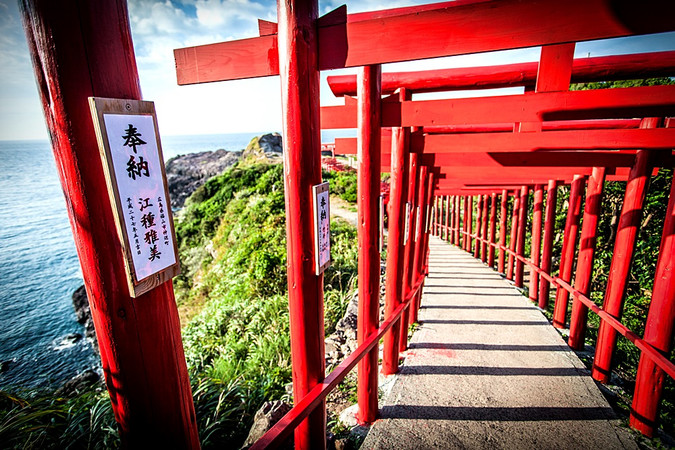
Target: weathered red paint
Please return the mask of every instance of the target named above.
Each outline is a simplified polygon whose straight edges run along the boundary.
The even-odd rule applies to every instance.
[[[543,242],[541,262],[541,268],[543,272],[547,273],[551,272],[553,242],[555,230],[555,218],[557,203],[557,189],[558,185],[556,180],[549,180],[547,187],[546,206],[545,213]],[[549,280],[542,278],[540,281],[538,307],[545,310],[548,306],[550,285]]]
[[[653,346],[664,355],[668,355],[672,347],[674,325],[675,321],[675,277],[673,276],[675,256],[675,179],[671,186],[669,201],[665,218],[651,301],[643,338],[646,343]],[[653,436],[656,430],[657,411],[663,388],[665,373],[652,358],[643,353],[640,359],[631,409],[630,426],[648,436]]]
[[[592,275],[593,264],[597,235],[597,228],[602,206],[602,199],[605,177],[605,168],[595,167],[588,183],[579,248],[574,285],[575,289],[589,297]],[[583,350],[588,308],[581,302],[574,299],[570,323],[570,332],[567,345],[576,350]]]
[[[520,193],[520,202],[519,209],[518,226],[516,244],[516,254],[523,257],[524,255],[527,221],[527,215],[529,195],[529,186],[522,186]],[[515,264],[515,286],[519,288],[523,288],[524,266],[523,261],[517,260]]]
[[[567,91],[569,87],[571,76],[573,69],[573,63],[575,44],[574,42],[560,44],[548,45],[542,46],[536,81],[535,92],[544,92]]]
[[[404,253],[403,248],[405,213],[408,181],[408,151],[409,129],[394,128],[392,138],[392,168],[390,184],[389,220],[387,258],[386,265],[385,314],[385,319],[391,316],[396,309],[400,305],[403,294],[403,261]],[[396,373],[398,369],[400,330],[400,324],[395,324],[385,336],[384,342],[382,370],[383,374],[388,375]],[[410,94],[404,90],[400,95],[404,98]]]
[[[142,99],[128,20],[126,2],[113,0],[94,2],[24,0],[20,3],[23,21],[62,188],[94,321],[105,379],[123,445],[138,448],[149,447],[200,448],[191,391],[183,350],[178,315],[171,282],[166,283],[134,300],[129,296],[123,258],[104,175],[87,99],[91,96],[133,99]]]
[[[640,151],[636,156],[635,164],[626,187],[623,206],[617,229],[613,253],[603,306],[603,310],[614,317],[621,318],[624,298],[631,264],[641,219],[642,211],[648,187],[651,168],[649,151]],[[602,322],[599,329],[592,375],[595,380],[605,383],[609,381],[611,369],[611,361],[616,343],[616,331]],[[657,118],[644,118],[642,127],[657,127],[661,121]]]
[[[538,267],[540,265],[541,255],[542,218],[543,212],[543,185],[536,185],[534,188],[534,202],[533,207],[532,230],[531,234],[532,238],[531,247],[531,256],[530,258],[533,264]],[[538,297],[539,283],[539,276],[535,271],[530,271],[529,298],[532,302],[536,302]]]
[[[489,235],[488,258],[488,267],[494,267],[495,259],[495,250],[496,214],[496,208],[497,194],[493,192],[491,195],[490,204],[490,214]]]
[[[359,308],[357,320],[357,341],[360,346],[378,329],[379,321],[380,277],[379,228],[380,160],[381,119],[380,114],[380,88],[381,66],[364,66],[359,73],[359,129],[360,150],[358,158],[358,240],[359,254],[358,272]],[[357,419],[362,425],[371,423],[378,417],[378,349],[374,348],[359,362],[357,392],[359,408]]]
[[[571,187],[565,227],[563,238],[563,243],[559,268],[559,275],[565,282],[570,283],[574,264],[581,214],[581,207],[586,179],[582,176],[577,176],[573,181]],[[565,289],[557,288],[553,317],[553,326],[557,328],[565,328],[568,306],[569,293]]]
[[[507,224],[508,200],[508,190],[502,190],[501,199],[500,222],[499,250],[498,257],[498,266],[497,271],[500,273],[505,273],[505,253],[504,249],[506,245]]]
[[[284,165],[287,242],[287,260],[294,403],[299,403],[315,386],[323,381],[325,374],[324,345],[323,278],[315,274],[314,261],[314,231],[311,192],[312,186],[321,183],[319,100],[318,44],[315,23],[318,13],[317,1],[286,0],[278,4],[279,31],[278,46],[281,87],[282,111],[282,127],[284,138]],[[325,427],[325,402],[295,429],[295,449],[326,448]]]
[[[514,197],[512,213],[509,247],[510,252],[507,265],[506,278],[513,281],[514,275],[514,265],[515,261],[514,256],[516,247],[518,224],[520,205],[520,191],[514,191]]]

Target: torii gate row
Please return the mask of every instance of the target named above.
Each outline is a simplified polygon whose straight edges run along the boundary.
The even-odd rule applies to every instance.
[[[482,125],[486,120],[478,115],[471,118],[476,123],[445,126],[434,126],[417,132],[417,141],[423,140],[425,133],[467,133],[462,135],[447,135],[443,140],[434,137],[432,143],[438,144],[442,142],[446,144],[430,148],[425,147],[424,141],[417,143],[416,150],[420,152],[435,153],[428,159],[437,164],[438,152],[454,152],[444,154],[449,171],[446,175],[454,176],[453,180],[444,179],[443,172],[438,177],[438,185],[435,191],[436,201],[434,224],[443,223],[443,208],[445,212],[445,238],[469,251],[475,238],[474,257],[480,256],[484,262],[494,265],[494,249],[499,248],[500,254],[498,270],[504,273],[504,252],[509,251],[509,259],[506,274],[507,278],[514,279],[514,259],[515,261],[515,284],[522,288],[524,265],[524,246],[527,204],[529,189],[528,183],[537,181],[522,178],[523,170],[510,171],[495,167],[500,165],[493,159],[503,151],[526,150],[532,151],[544,148],[562,149],[569,146],[559,139],[553,146],[539,144],[546,129],[541,122],[535,125],[534,130],[539,131],[539,136],[528,134],[525,142],[529,144],[529,148],[522,144],[519,124],[511,118],[505,118],[506,124],[494,124]],[[575,168],[572,172],[572,191],[565,230],[562,256],[560,264],[560,274],[554,314],[554,326],[564,327],[566,316],[569,292],[563,288],[565,282],[570,282],[580,216],[578,209],[581,202],[581,191],[585,182],[583,169]],[[533,227],[532,260],[530,264],[534,269],[530,282],[530,297],[535,302],[538,296],[540,307],[545,307],[548,301],[549,279],[542,278],[541,289],[539,289],[539,273],[548,275],[551,265],[551,254],[553,231],[553,216],[551,212],[555,207],[555,193],[551,190],[558,184],[549,178],[549,199],[552,201],[547,203],[547,217],[543,261],[540,269],[541,219],[543,192],[542,181],[535,185],[535,215]],[[478,192],[478,216],[476,220],[477,233],[472,233],[473,224],[472,217],[473,210],[472,201],[476,192],[467,191],[466,180],[472,183],[476,183],[483,178],[486,184],[504,183],[520,181],[520,189],[515,190],[510,243],[509,248],[505,248],[506,238],[506,206],[507,190],[502,191],[502,208],[499,246],[495,242],[496,193],[492,192],[489,197],[483,192]],[[627,177],[630,184],[644,177],[646,170],[636,174],[633,169],[639,169],[644,162],[644,150],[640,150],[641,156],[633,155],[631,159],[626,159],[627,152],[613,152],[602,155],[593,156],[593,152],[585,152],[584,159],[595,167],[589,175],[591,180],[587,204],[599,206],[598,194],[606,177],[607,169],[601,165],[612,166],[612,160],[617,161],[617,156],[632,167],[630,174],[622,173],[619,179]],[[644,373],[647,369],[643,369],[641,395],[635,398],[631,424],[635,427],[649,433],[654,422],[659,393],[656,400],[645,393],[654,380]],[[593,373],[595,378],[604,382],[609,378],[609,362],[615,344],[611,336],[617,331],[628,331],[617,322],[612,324],[612,328],[604,324],[599,343],[599,350]],[[583,337],[586,325],[587,308],[595,306],[589,299],[588,303],[575,302],[572,320],[570,345],[575,348],[583,347]],[[600,120],[594,121],[591,127],[586,127],[582,120],[571,124],[561,122],[547,126],[548,130],[565,130],[610,129],[615,126],[624,129],[633,128],[636,124],[631,121]],[[574,286],[580,290],[570,290],[574,294],[587,294],[590,281],[592,263],[588,263],[588,254],[589,246],[592,258],[593,245],[586,244],[586,264],[581,262]],[[343,126],[350,118],[346,108],[334,107],[332,111],[325,107],[324,123],[329,124],[341,121]],[[555,153],[544,151],[537,154],[539,163],[564,155],[574,164],[580,164],[572,151]],[[607,296],[606,309],[620,312],[621,299],[617,300],[617,288]],[[389,97],[383,107],[391,109],[395,121],[403,115],[404,108],[402,104],[399,110],[391,107],[394,99]],[[433,114],[426,115],[422,102],[410,117],[438,117]],[[672,148],[668,143],[663,146],[669,149],[661,164],[672,167]],[[462,155],[469,158],[476,156],[475,167],[463,167],[471,164],[471,159],[458,161],[458,152],[472,150]],[[442,197],[443,189],[460,193],[451,204],[449,196]],[[588,225],[585,240],[594,242],[595,229]],[[461,210],[459,201],[464,198],[464,214],[460,240],[460,220]],[[621,148],[621,146],[580,145],[580,148]],[[659,368],[673,373],[673,367],[668,365],[668,361],[661,361]],[[334,148],[336,155],[347,149],[337,141]],[[527,161],[527,152],[522,152],[525,158],[510,158],[511,165],[517,165],[518,159]],[[559,175],[559,167],[547,171],[551,179]],[[632,245],[622,241],[620,245],[633,249],[635,244],[633,239]],[[432,228],[436,234],[441,235],[441,227],[433,225]],[[490,225],[488,229],[488,201],[491,205]],[[416,74],[406,74],[418,81],[423,79]],[[505,105],[519,101],[518,97],[513,96],[514,102],[500,102]],[[353,105],[353,100],[346,99],[346,107]],[[656,126],[646,118],[645,126]],[[439,197],[445,200],[445,206],[438,204]],[[658,359],[659,353],[652,348],[654,357]],[[480,154],[481,150],[485,151],[490,150],[490,154]],[[526,173],[533,176],[531,166]],[[586,219],[585,223],[594,224],[593,220]],[[447,144],[456,144],[460,144],[448,148]],[[507,148],[495,146],[506,144]],[[413,84],[408,84],[406,88],[410,89]],[[504,133],[512,130],[514,134]],[[627,191],[626,196],[634,193]],[[597,181],[600,175],[603,181]],[[599,211],[594,211],[596,218]],[[485,133],[496,133],[491,136]],[[554,133],[546,133],[550,137]],[[521,143],[515,147],[513,143]],[[585,118],[596,116],[586,115]],[[641,145],[635,148],[645,148]],[[489,164],[489,169],[483,165]],[[486,186],[486,191],[492,189]],[[625,278],[622,293],[625,288]],[[650,362],[653,368],[657,366]],[[665,346],[669,346],[667,339]]]
[[[404,96],[391,109],[381,100],[380,63],[544,45],[553,62],[559,53],[569,54],[570,42],[675,30],[675,25],[670,19],[673,6],[666,2],[649,2],[636,8],[624,3],[611,4],[601,0],[561,2],[519,1],[461,1],[351,15],[343,7],[319,19],[317,2],[293,0],[278,3],[278,26],[261,21],[261,37],[175,50],[178,84],[189,84],[274,75],[281,75],[288,248],[288,276],[295,407],[255,447],[279,444],[295,428],[295,448],[325,448],[325,395],[359,361],[359,421],[371,422],[377,415],[377,341],[385,334],[383,370],[386,374],[397,370],[401,324],[408,315],[403,313],[417,294],[424,270],[418,280],[410,284],[410,265],[410,245],[404,246],[405,201],[413,192],[419,206],[428,205],[433,190],[433,174],[422,178],[427,166],[417,165],[410,182],[417,181],[416,189],[409,189],[407,172],[418,157],[404,145],[392,145],[392,175],[390,196],[385,323],[379,328],[376,320],[379,291],[379,256],[377,249],[377,208],[379,188],[381,126],[395,126],[392,139],[402,144],[409,138],[409,126],[484,123],[477,120],[488,112],[496,122],[504,110],[504,122],[604,118],[602,111],[613,110],[614,118],[665,116],[675,100],[673,89],[639,88],[606,94],[580,92],[539,94],[526,106],[521,99],[495,99],[492,104],[476,102],[454,103],[468,116],[447,113],[452,103],[437,103],[420,119],[406,109],[418,105]],[[321,277],[314,274],[311,186],[321,182],[320,149],[319,70],[363,66],[358,82],[359,105],[350,116],[351,127],[358,127],[361,145],[359,149],[359,349],[324,380],[324,358]],[[674,142],[673,130],[609,130],[600,138],[602,142],[613,141],[611,149],[662,148]],[[546,135],[552,146],[566,135]],[[590,140],[600,137],[585,135],[590,149]],[[556,85],[557,76],[553,76],[549,84]],[[410,291],[403,290],[405,285],[414,284]],[[540,86],[540,91],[556,90]]]

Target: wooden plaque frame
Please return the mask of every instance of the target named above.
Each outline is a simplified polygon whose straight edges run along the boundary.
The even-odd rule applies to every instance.
[[[178,247],[174,227],[164,163],[154,104],[153,102],[147,101],[90,97],[89,102],[100,153],[117,231],[124,257],[130,296],[135,298],[170,280],[180,273],[180,264],[178,258]],[[139,280],[134,264],[132,254],[132,244],[124,220],[124,203],[120,197],[119,189],[115,174],[108,133],[104,119],[104,114],[110,114],[136,116],[151,116],[153,123],[162,181],[165,204],[164,208],[174,252],[175,262],[170,265]]]
[[[315,246],[315,262],[316,274],[317,276],[323,273],[327,267],[331,266],[332,259],[330,253],[330,195],[327,196],[328,200],[326,210],[328,218],[329,227],[328,232],[328,251],[329,255],[327,260],[322,262],[321,260],[320,245],[320,223],[318,198],[320,194],[327,193],[329,192],[329,182],[325,182],[318,185],[312,186],[313,213],[314,217]]]

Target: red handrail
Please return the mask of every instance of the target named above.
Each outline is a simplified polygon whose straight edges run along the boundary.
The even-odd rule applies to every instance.
[[[493,246],[497,249],[501,249],[515,258],[526,264],[538,274],[553,284],[562,288],[569,292],[574,298],[580,301],[609,325],[631,342],[638,348],[658,366],[673,378],[675,378],[675,365],[669,360],[657,349],[629,329],[613,316],[609,314],[596,305],[594,301],[572,286],[559,277],[550,275],[534,264],[533,262],[511,250],[507,247],[491,243],[488,240],[487,245]],[[463,234],[480,241],[484,241],[476,234],[471,234],[460,229],[459,233]],[[442,229],[448,226],[441,224]]]
[[[299,402],[252,446],[249,450],[276,448],[283,444],[293,431],[327,396],[346,376],[356,365],[379,341],[390,328],[398,321],[402,314],[409,306],[412,300],[421,288],[425,277],[429,269],[425,267],[421,275],[417,280],[414,286],[406,296],[403,301],[395,310],[391,317],[385,320],[375,333],[371,334],[355,351],[338,365],[322,382],[318,384]]]

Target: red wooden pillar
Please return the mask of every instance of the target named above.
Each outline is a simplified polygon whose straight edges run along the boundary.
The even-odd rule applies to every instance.
[[[506,278],[513,281],[514,275],[514,255],[516,247],[518,224],[519,213],[520,207],[520,191],[514,191],[514,198],[512,216],[511,225],[511,229],[509,247],[510,252],[508,258],[508,264],[507,269]]]
[[[419,170],[417,153],[409,153],[409,185],[407,198],[409,206],[410,214],[407,220],[407,227],[408,231],[407,236],[404,236],[404,269],[403,281],[402,300],[406,298],[411,288],[411,284],[413,277],[413,262],[415,241],[414,236],[416,226],[417,204],[415,197],[416,193],[416,185],[418,178]],[[402,352],[407,349],[407,339],[409,320],[411,309],[409,308],[401,315],[400,325],[401,327],[399,345],[399,350]]]
[[[481,251],[481,259],[484,264],[487,260],[487,252],[488,244],[487,246],[488,222],[488,196],[483,194],[483,202],[482,206],[483,214],[482,218],[481,235],[482,242]]]
[[[553,241],[555,230],[555,218],[557,203],[557,180],[549,180],[547,188],[546,208],[545,212],[544,229],[543,243],[541,263],[541,269],[547,273],[551,274],[552,255]],[[539,292],[539,300],[538,304],[539,308],[544,309],[548,308],[550,284],[548,280],[542,277],[540,281]]]
[[[438,197],[433,197],[433,204],[431,218],[431,222],[430,231],[433,236],[437,235],[436,230],[436,222],[438,206]]]
[[[358,299],[357,339],[359,346],[372,334],[377,332],[379,326],[380,266],[379,241],[379,207],[381,152],[381,65],[365,66],[359,71],[357,79],[358,101],[357,119],[359,136],[358,143],[358,246],[359,253],[358,263]],[[358,421],[362,424],[372,423],[377,418],[378,408],[378,348],[374,347],[358,364],[358,384],[357,391],[359,410],[357,415]]]
[[[595,167],[589,179],[585,205],[575,280],[575,289],[588,296],[590,292],[594,255],[597,236],[597,226],[601,212],[601,206],[605,176],[605,168]],[[568,345],[575,350],[583,350],[588,307],[574,298],[572,309]]]
[[[388,247],[386,269],[385,307],[385,320],[391,316],[402,301],[403,291],[403,259],[404,255],[403,246],[405,214],[408,180],[408,145],[410,129],[397,127],[392,129],[391,170],[389,213]],[[396,322],[384,338],[382,373],[386,375],[395,374],[398,370],[398,363],[400,332],[400,325]],[[410,92],[404,89],[400,92],[401,101],[410,99]]]
[[[445,204],[446,202],[445,211],[445,239],[446,241],[450,241],[450,226],[451,228],[450,219],[450,196],[445,196]]]
[[[571,283],[572,272],[574,264],[577,240],[581,215],[581,206],[585,182],[585,177],[580,175],[575,175],[571,185],[569,203],[563,239],[563,243],[558,276],[568,283]],[[557,288],[553,317],[553,326],[557,328],[565,328],[568,305],[569,292],[561,287]]]
[[[494,267],[495,259],[495,247],[496,217],[496,200],[497,196],[495,192],[491,194],[490,209],[490,215],[489,236],[488,259],[488,263],[489,267]]]
[[[468,236],[469,230],[469,196],[464,196],[463,215],[463,235],[462,248],[464,251],[468,251],[469,240]]]
[[[448,231],[448,235],[447,239],[450,244],[454,244],[454,196],[450,195],[448,198],[448,211],[449,215],[447,220],[449,226]]]
[[[420,275],[426,275],[428,267],[428,263],[430,251],[429,242],[429,232],[425,233],[422,233],[423,240],[422,251],[422,257],[420,261],[421,268]],[[426,189],[427,187],[427,199],[430,199],[433,194],[434,184],[434,174],[429,170],[428,172]],[[421,304],[422,294],[422,290],[421,288],[417,296],[416,300],[417,304],[416,311],[416,315]],[[424,284],[424,280],[422,283],[422,287],[423,289]],[[415,322],[417,322],[417,315],[415,318]],[[427,201],[427,205],[429,204]]]
[[[482,230],[481,226],[482,224],[483,208],[482,197],[479,195],[476,200],[477,206],[476,231],[475,238],[474,258],[478,258],[480,253],[481,243],[480,239],[481,237]]]
[[[425,228],[426,224],[426,212],[429,206],[429,192],[431,189],[429,185],[428,167],[423,165],[420,168],[417,197],[420,205],[420,221],[415,231],[416,244],[413,262],[414,274],[413,286],[423,274],[424,257],[426,254],[426,247],[428,238],[428,234]],[[411,323],[416,323],[418,320],[418,311],[420,304],[421,293],[415,296],[414,305],[411,305]]]
[[[199,445],[192,395],[182,345],[179,320],[171,282],[167,282],[134,300],[129,296],[123,259],[95,135],[88,102],[88,96],[141,99],[141,94],[128,19],[126,2],[113,0],[92,2],[32,0],[23,0],[20,4],[24,26],[58,170],[94,321],[105,379],[123,445],[134,448],[157,447],[198,449]]]
[[[460,226],[461,212],[460,208],[461,202],[461,196],[455,196],[455,224],[454,222],[455,230],[455,239],[454,244],[459,247],[460,245],[460,231],[461,227]]]
[[[468,213],[468,221],[467,247],[466,251],[471,253],[473,246],[473,236],[472,238],[473,230],[473,196],[468,196],[468,205],[467,209]]]
[[[541,246],[542,217],[543,209],[543,185],[536,185],[534,189],[534,200],[532,226],[531,260],[534,265],[538,267],[540,266]],[[530,272],[529,297],[532,302],[536,302],[537,300],[539,284],[539,274],[532,270]]]
[[[438,203],[439,205],[437,209],[438,223],[438,237],[443,240],[444,210],[444,196],[439,196],[438,199]]]
[[[312,388],[323,381],[325,375],[324,342],[323,275],[316,276],[314,264],[314,230],[311,194],[312,186],[322,182],[321,169],[319,103],[319,80],[316,23],[318,12],[317,1],[288,0],[278,3],[278,40],[282,109],[282,128],[284,139],[284,162],[287,241],[287,261],[294,401],[296,405]],[[295,430],[295,449],[325,448],[325,401]]]
[[[665,355],[669,354],[672,347],[673,335],[675,320],[675,277],[673,277],[675,256],[675,178],[671,187],[669,202],[666,214],[651,301],[643,338],[647,343],[653,346]],[[653,436],[656,428],[657,409],[661,398],[665,374],[652,360],[643,353],[640,359],[636,380],[630,419],[630,426],[648,436]]]
[[[634,164],[629,174],[622,210],[617,230],[612,260],[603,305],[603,310],[617,318],[621,317],[623,302],[642,213],[649,182],[651,168],[649,151],[641,150],[637,152]],[[603,383],[609,381],[611,369],[611,361],[616,343],[616,331],[603,321],[600,326],[596,346],[596,352],[592,374],[593,378]],[[656,118],[644,118],[641,124],[641,128],[653,128],[658,126],[660,120]]]
[[[518,223],[518,228],[516,246],[516,255],[523,257],[524,255],[527,220],[527,215],[529,196],[529,186],[522,186],[520,194],[520,203]],[[515,275],[515,283],[516,287],[523,288],[524,264],[521,260],[516,260]]]
[[[507,216],[508,210],[507,206],[508,198],[508,191],[503,189],[501,197],[500,225],[500,230],[499,243],[500,247],[498,255],[498,269],[497,269],[499,273],[505,273],[505,255],[506,253],[504,249],[506,245],[507,223]]]

